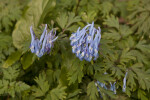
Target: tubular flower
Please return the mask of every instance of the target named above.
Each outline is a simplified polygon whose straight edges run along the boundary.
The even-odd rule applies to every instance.
[[[43,32],[40,38],[40,41],[36,36],[35,38],[35,34],[32,28],[32,26],[30,27],[31,39],[30,49],[32,53],[34,53],[39,57],[43,56],[45,53],[49,53],[50,52],[52,47],[53,47],[53,43],[58,37],[55,38],[56,32],[56,30],[54,33],[53,28],[48,34],[47,31],[47,24],[46,24]]]
[[[113,83],[113,85],[110,81],[110,90],[114,92],[114,94],[116,94],[116,90],[115,86],[116,82]],[[104,84],[106,83],[102,83],[98,81],[94,83],[97,84],[101,87],[107,90],[108,89],[106,85]]]
[[[95,84],[99,93],[102,98],[103,98],[101,94],[101,92],[99,86],[107,90],[108,90],[107,86],[105,85],[106,84],[98,81],[96,81]],[[113,83],[113,85],[110,81],[110,87],[109,85],[110,89],[108,89],[114,92],[114,94],[116,94],[116,90],[115,86],[116,82]]]
[[[123,90],[121,91],[125,92],[126,90],[126,78],[128,73],[127,71],[123,80]]]
[[[115,86],[116,82],[113,83],[113,85],[110,81],[110,87],[111,85],[110,90],[114,92],[115,95],[116,93],[116,87]]]
[[[101,30],[99,26],[97,30],[94,26],[94,22],[91,23],[93,24],[89,24],[87,25],[82,29],[80,31],[80,26],[78,29],[76,33],[72,33],[71,37],[70,37],[72,49],[72,52],[75,53],[78,58],[82,61],[84,58],[87,61],[91,61],[94,56],[94,60],[96,60],[98,57],[98,50],[100,42],[101,36]]]
[[[112,82],[110,82],[110,86],[108,85],[104,85],[106,84],[99,81],[96,81],[95,84],[99,93],[102,98],[103,98],[101,94],[100,88],[99,87],[103,88],[107,90],[110,90],[114,92],[115,95],[116,93],[116,85],[115,87],[116,82],[115,81],[112,85]],[[104,74],[108,74],[106,71]]]

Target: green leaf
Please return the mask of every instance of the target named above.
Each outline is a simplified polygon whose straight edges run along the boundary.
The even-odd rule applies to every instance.
[[[148,100],[148,97],[147,99],[146,95],[145,91],[144,91],[140,89],[138,89],[138,98],[142,100]]]
[[[105,61],[106,63],[105,63],[105,66],[107,69],[110,69],[112,71],[112,75],[115,75],[115,77],[117,77],[118,79],[120,79],[122,75],[123,76],[124,74],[123,71],[126,69],[124,67],[123,65],[117,64],[118,65],[114,64],[115,61],[117,63],[118,62],[118,58],[119,56],[117,52],[116,54],[111,54],[111,55],[109,55],[109,59],[105,59]],[[110,60],[109,59],[110,59]]]
[[[117,30],[113,28],[114,29],[109,29],[108,31],[104,33],[103,37],[106,39],[111,39],[117,41],[125,38],[132,34],[132,32],[130,28],[128,26],[124,25],[120,25],[120,28]]]
[[[90,23],[92,23],[92,21],[94,21],[97,15],[97,12],[92,10],[88,11],[86,12],[88,13],[84,12],[82,13],[82,17],[83,21]]]
[[[33,94],[34,96],[39,97],[44,96],[48,91],[50,86],[49,85],[48,81],[46,79],[46,75],[43,71],[39,76],[39,77],[40,78],[36,77],[35,80],[38,85],[38,87],[34,87],[33,90],[34,93]]]
[[[104,83],[107,82],[113,81],[113,80],[112,76],[111,78],[109,74],[98,73],[98,71],[94,76],[94,78],[100,82]]]
[[[13,66],[6,69],[3,69],[3,76],[4,74],[3,78],[7,80],[10,80],[11,81],[16,79],[19,75],[19,73],[20,69],[17,68],[21,65],[20,64],[16,64],[14,65]]]
[[[97,100],[97,96],[98,98],[99,96],[97,89],[97,88],[94,81],[93,81],[89,83],[87,87],[87,94],[90,98],[90,100]]]
[[[35,59],[35,57],[33,53],[29,52],[26,53],[26,55],[25,53],[21,59],[21,62],[23,69],[28,69],[26,68],[30,67],[30,65],[32,65]]]
[[[73,99],[73,98],[77,98],[78,99],[78,95],[79,95],[79,93],[81,93],[81,90],[80,89],[77,89],[73,93],[70,93],[68,94],[67,99],[69,99],[70,100],[72,98]],[[70,99],[69,98],[70,98]]]
[[[5,80],[0,80],[0,94],[5,94],[3,93],[7,92],[8,87],[9,85],[9,81]]]
[[[131,89],[128,87],[126,87],[126,90],[125,92],[130,98],[131,94]]]
[[[135,40],[134,42],[133,37],[129,36],[129,37],[122,40],[118,42],[117,41],[117,45],[120,49],[129,48],[131,49],[134,48],[135,44]]]
[[[141,40],[141,42],[140,40],[136,46],[136,48],[147,54],[148,53],[150,53],[150,45],[148,44],[146,44],[146,40]]]
[[[14,51],[15,53],[15,48],[13,47],[12,38],[11,36],[7,35],[2,32],[0,32],[1,33],[0,36],[0,66],[3,66],[3,64],[8,56],[12,54]]]
[[[143,0],[141,3],[140,0],[134,0],[133,3],[134,1],[134,6],[132,5],[133,7],[129,9],[133,12],[128,16],[128,17],[130,21],[129,22],[131,25],[132,23],[132,30],[136,32],[138,34],[146,34],[148,37],[150,30],[150,26],[149,28],[150,23],[150,19],[149,10],[150,9],[149,5],[150,1],[148,0]]]
[[[60,2],[59,0],[59,5],[61,9],[60,10],[66,9],[70,9],[71,7],[76,5],[76,1],[72,0],[61,0]]]
[[[94,66],[90,65],[86,67],[86,73],[89,75],[93,75],[94,71]]]
[[[78,81],[79,84],[82,80],[83,74],[84,76],[82,69],[83,71],[83,66],[84,62],[80,62],[76,60],[75,60],[72,65],[68,73],[68,75],[69,85],[73,83],[75,83],[75,81]],[[76,61],[76,62],[75,63],[75,61]]]
[[[40,8],[38,9],[43,11],[40,12],[40,14],[37,14],[42,16],[38,17],[40,18],[36,17],[34,18],[39,18],[37,19],[34,20],[35,24],[35,25],[39,26],[44,20],[44,19],[49,12],[53,11],[53,10],[56,5],[56,0],[44,0],[42,3]],[[38,24],[36,24],[37,20],[39,21]],[[36,14],[38,13],[34,13]],[[37,15],[35,15],[33,15],[35,16]],[[37,2],[37,1],[36,0],[36,2]]]
[[[65,91],[66,87],[61,87],[63,86],[59,85],[58,86],[50,91],[45,100],[60,100],[61,98],[61,100],[66,98],[67,93],[66,95]]]
[[[4,0],[6,1],[1,1],[0,6],[1,11],[0,12],[0,32],[4,27],[6,32],[10,31],[10,28],[14,25],[13,21],[14,22],[20,18],[22,13],[21,8],[22,10],[22,6],[19,4],[19,0],[10,0],[12,1],[8,0]]]
[[[68,19],[68,17],[66,13],[62,13],[61,12],[60,17],[57,18],[57,22],[59,26],[63,29],[64,29],[67,23]]]
[[[110,14],[108,13],[112,10],[113,6],[112,3],[108,2],[109,1],[106,1],[102,2],[102,3],[100,7],[101,13],[102,13],[104,17],[108,15]]]
[[[120,29],[119,30],[122,37],[123,38],[124,38],[132,34],[133,33],[131,29],[127,26],[125,25],[120,25]]]
[[[54,81],[55,81],[59,80],[61,71],[60,69],[56,69],[53,74]]]
[[[95,10],[95,12],[97,12],[99,7],[99,3],[100,5],[99,1],[95,0],[90,1],[92,0],[81,0],[80,4],[82,7],[81,6],[79,10],[82,11],[91,11]]]
[[[60,29],[67,30],[69,29],[70,30],[71,25],[75,23],[80,21],[80,17],[79,16],[75,16],[75,14],[73,13],[69,13],[67,14],[63,12],[63,14],[62,12],[58,18],[57,17],[57,21],[58,25],[62,28]]]
[[[132,51],[132,55],[136,57],[138,62],[141,63],[143,63],[148,64],[149,62],[148,57],[145,55],[143,55],[145,54],[137,50],[132,50],[131,53]]]
[[[10,81],[9,86],[6,90],[8,92],[5,92],[9,94],[13,97],[15,97],[15,82],[11,82]]]
[[[54,71],[50,69],[46,70],[46,73],[47,79],[50,85],[51,84],[54,82],[54,78],[53,75]]]
[[[126,8],[128,7],[127,4],[129,2],[125,1],[114,1],[115,3],[114,2],[115,6],[114,4],[115,7],[113,9],[114,13],[117,14],[119,13],[121,20],[122,18],[126,20],[129,13],[128,9]]]
[[[105,32],[103,36],[106,40],[107,39],[111,40],[111,39],[116,41],[120,40],[121,36],[118,31],[114,30],[116,29],[110,29],[112,30],[108,30],[108,32]]]
[[[8,94],[12,96],[12,97],[16,97],[15,96],[16,93],[20,93],[30,88],[30,86],[20,81],[18,82],[12,81],[14,82],[9,82],[5,80],[1,80],[3,81],[0,80],[0,85],[1,85],[0,90],[0,94]]]
[[[4,34],[0,34],[0,48],[2,49],[3,48],[7,48],[7,46],[11,46],[12,42],[12,40],[11,36]]]
[[[134,72],[135,74],[136,72],[138,82],[141,88],[143,89],[147,89],[149,92],[150,86],[150,73],[147,72],[142,69],[143,68],[143,64],[139,63],[137,63],[135,64],[131,67]]]
[[[100,43],[101,43],[100,50],[102,54],[102,55],[104,58],[108,58],[109,57],[108,54],[112,54],[113,52],[113,50],[111,50],[115,47],[109,44],[113,43],[113,41],[111,40],[102,39]]]
[[[104,20],[106,21],[102,24],[109,26],[109,27],[113,27],[119,30],[119,22],[117,17],[116,19],[114,15],[110,15],[112,16],[107,16],[107,19]]]
[[[116,95],[112,92],[114,91],[107,90],[103,88],[98,85],[98,86],[100,90],[100,92],[103,98],[103,100],[108,100],[109,98],[110,97],[115,99],[116,97]]]
[[[131,86],[131,90],[132,89],[136,86],[135,79],[137,79],[137,77],[135,73],[131,70],[128,71],[127,80],[127,85],[130,85]]]
[[[68,23],[66,24],[66,28],[69,28],[73,23],[78,22],[80,21],[80,17],[79,16],[75,16],[75,14],[73,13],[69,13],[68,19]]]
[[[127,62],[131,60],[136,60],[136,59],[133,55],[131,51],[128,50],[128,47],[126,50],[125,48],[122,52],[122,54],[120,58],[120,61],[122,64]]]
[[[20,59],[20,58],[22,54],[20,51],[15,51],[17,52],[12,53],[8,58],[3,65],[4,68],[7,68],[13,64]]]
[[[131,0],[133,1],[128,1],[128,9],[131,10],[136,6],[138,6],[138,4],[140,0]]]
[[[66,67],[63,67],[62,69],[61,67],[61,71],[59,79],[61,83],[63,86],[67,86],[69,81],[67,79],[67,74],[66,74],[68,71]]]
[[[0,94],[1,94],[5,95],[4,94],[8,95],[8,94],[13,97],[17,96],[16,95],[16,93],[20,93],[30,88],[31,87],[23,82],[19,81],[15,81],[18,76],[19,76],[19,71],[21,71],[17,68],[19,67],[18,65],[20,64],[15,64],[15,65],[6,69],[3,69],[3,78],[4,79],[0,80]]]
[[[20,81],[18,82],[16,82],[15,87],[15,91],[19,93],[20,93],[30,88],[30,86]]]

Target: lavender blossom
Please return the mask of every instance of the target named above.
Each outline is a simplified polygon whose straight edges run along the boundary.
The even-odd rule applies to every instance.
[[[30,28],[31,37],[31,41],[30,48],[32,53],[35,53],[35,45],[36,43],[35,39],[35,35],[32,29],[32,25]]]
[[[52,47],[53,47],[53,43],[58,37],[55,38],[56,32],[56,30],[54,34],[53,33],[53,28],[48,34],[47,31],[47,25],[46,23],[45,28],[40,38],[40,41],[39,39],[35,37],[35,34],[32,28],[32,25],[30,28],[31,38],[31,42],[30,46],[31,52],[36,54],[38,57],[42,57],[45,53],[49,53],[50,52]]]
[[[108,89],[106,85],[104,85],[106,84],[98,81],[96,81],[95,84],[100,95],[102,98],[101,92],[99,86],[107,90]],[[113,83],[113,85],[110,81],[110,86],[109,86],[111,91],[115,92],[113,93],[116,94],[116,87],[115,86],[116,82]]]
[[[80,26],[78,29],[76,33],[72,33],[71,37],[70,37],[72,49],[72,52],[75,53],[78,58],[82,61],[84,58],[85,60],[90,62],[92,60],[93,56],[95,61],[98,57],[98,51],[99,47],[98,47],[100,43],[101,35],[101,30],[99,26],[97,30],[94,26],[94,22],[91,23],[93,24],[89,24],[85,26],[82,30],[80,30]]]
[[[110,90],[114,92],[115,95],[116,93],[116,87],[115,86],[116,82],[113,83],[113,85],[110,81]]]
[[[127,71],[123,80],[123,90],[121,91],[125,92],[126,90],[126,78],[128,73]]]

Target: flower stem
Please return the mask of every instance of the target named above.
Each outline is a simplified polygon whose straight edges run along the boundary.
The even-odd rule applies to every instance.
[[[77,7],[76,5],[75,15],[77,15],[77,11],[81,0],[78,0]]]

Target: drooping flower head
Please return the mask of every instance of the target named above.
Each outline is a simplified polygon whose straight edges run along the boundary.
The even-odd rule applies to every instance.
[[[97,30],[94,26],[94,22],[91,23],[93,24],[89,24],[87,25],[82,29],[80,31],[80,26],[78,29],[76,33],[72,33],[71,37],[70,37],[72,49],[72,52],[76,54],[77,57],[81,60],[85,59],[87,61],[91,61],[93,57],[95,61],[98,57],[98,52],[101,36],[101,30],[99,26]]]
[[[35,38],[35,34],[32,28],[32,25],[30,28],[31,37],[31,41],[30,48],[32,53],[34,53],[39,57],[43,56],[45,53],[49,53],[50,52],[52,47],[53,47],[53,43],[58,37],[55,38],[56,32],[56,30],[54,33],[53,28],[48,34],[47,31],[47,24],[46,24],[43,32],[40,38],[40,41],[36,36]]]

